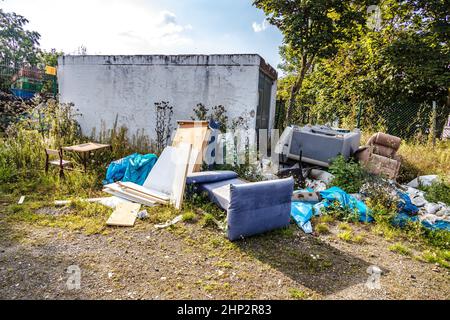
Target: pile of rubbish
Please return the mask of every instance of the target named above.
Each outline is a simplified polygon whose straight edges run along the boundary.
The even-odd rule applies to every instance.
[[[328,187],[332,181],[333,175],[325,171],[314,169],[306,180],[307,189],[297,190],[293,193],[291,208],[291,217],[305,233],[312,233],[313,229],[310,219],[314,216],[320,216],[330,209],[337,205],[341,208],[352,211],[361,222],[373,222],[373,214],[364,202],[367,189],[374,187],[369,185],[362,185],[360,193],[352,195],[335,186]],[[431,230],[445,230],[450,231],[450,206],[442,202],[434,203],[430,202],[425,199],[425,192],[417,189],[420,186],[429,186],[439,179],[436,175],[418,177],[406,185],[399,185],[391,180],[380,180],[384,182],[382,187],[392,202],[397,204],[397,215],[392,222],[396,226],[403,227],[409,222],[421,222],[424,227]]]
[[[2,116],[0,119],[0,131],[5,131],[8,126],[12,123],[17,122],[18,119],[33,107],[33,104],[29,101],[25,101],[19,98],[18,98],[11,94],[4,92],[0,91],[0,113]]]

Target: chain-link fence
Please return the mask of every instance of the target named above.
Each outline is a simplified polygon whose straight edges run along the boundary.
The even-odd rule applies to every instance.
[[[361,102],[354,108],[350,108],[344,112],[336,110],[334,112],[328,113],[327,118],[321,118],[314,114],[314,111],[304,105],[301,109],[303,121],[294,121],[288,124],[295,124],[299,125],[310,124],[327,124],[335,126],[337,125],[349,128],[357,127],[364,131],[369,131],[371,132],[380,131],[400,137],[407,140],[416,139],[425,139],[430,137],[441,138],[446,136],[450,112],[450,106],[444,103],[439,103],[435,101],[431,101],[424,103],[402,103],[394,102],[390,104],[382,106],[369,103]],[[276,104],[275,119],[274,128],[283,129],[285,124],[286,105],[285,101],[278,100]]]
[[[394,102],[388,105],[381,107],[370,108],[369,110],[365,110],[363,104],[358,115],[357,124],[362,129],[369,129],[381,130],[389,134],[397,136],[408,140],[417,138],[422,139],[426,137],[438,138],[442,136],[443,131],[450,113],[450,108],[448,105],[434,101],[419,103],[400,103]]]
[[[20,64],[16,62],[5,60],[0,60],[0,90],[8,93],[12,93],[20,98],[27,98],[32,97],[35,93],[50,94],[56,97],[57,91],[57,86],[56,75],[46,72],[46,66],[38,67],[32,67],[26,64]]]

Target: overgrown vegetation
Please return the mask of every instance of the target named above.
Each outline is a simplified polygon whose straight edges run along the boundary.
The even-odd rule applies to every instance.
[[[160,102],[155,102],[156,122],[155,130],[156,134],[156,144],[157,152],[161,153],[164,148],[168,145],[169,140],[171,136],[173,124],[172,125],[173,107],[168,101],[162,101]]]
[[[333,174],[334,177],[331,183],[332,185],[337,186],[341,188],[345,191],[349,193],[357,193],[360,189],[363,184],[365,179],[366,173],[360,165],[352,160],[348,161],[347,162],[343,156],[339,156],[334,159],[329,168],[329,172]]]
[[[422,190],[426,192],[425,197],[428,201],[437,203],[438,202],[442,202],[448,205],[450,205],[450,186],[448,183],[442,182],[435,182],[430,186],[425,186],[421,187]]]
[[[281,67],[287,75],[278,82],[278,98],[286,103],[285,113],[288,124],[329,123],[339,120],[340,125],[353,128],[360,118],[360,126],[365,130],[380,130],[409,139],[418,134],[426,137],[431,136],[429,130],[435,127],[439,135],[450,111],[448,100],[448,85],[450,78],[448,67],[448,10],[446,4],[440,0],[422,1],[408,0],[404,1],[382,0],[373,2],[375,10],[369,10],[369,3],[362,1],[332,1],[324,0],[298,3],[287,0],[255,0],[254,4],[265,11],[269,22],[277,26],[283,34],[285,40],[279,50],[282,60]],[[430,120],[433,114],[432,101],[436,101],[436,127]]]

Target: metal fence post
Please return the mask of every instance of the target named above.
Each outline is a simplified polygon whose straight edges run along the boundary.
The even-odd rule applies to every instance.
[[[432,111],[430,125],[430,133],[429,131],[431,141],[433,146],[435,146],[436,142],[436,138],[437,116],[436,105],[436,101],[433,101],[432,104]]]
[[[359,108],[357,118],[357,122],[356,126],[359,130],[360,129],[360,125],[362,113],[362,110],[363,104],[360,100],[359,104]]]

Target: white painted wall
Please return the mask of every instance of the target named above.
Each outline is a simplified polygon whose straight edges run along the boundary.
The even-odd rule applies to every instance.
[[[99,133],[103,122],[107,129],[111,128],[118,114],[118,124],[127,126],[131,135],[138,129],[144,129],[148,137],[155,138],[155,125],[156,117],[154,102],[169,101],[174,107],[174,127],[176,127],[175,120],[190,119],[197,103],[202,103],[210,108],[220,104],[225,105],[229,119],[243,115],[249,115],[253,110],[256,115],[258,100],[258,80],[261,57],[257,55],[184,55],[179,56],[63,56],[58,61],[58,79],[61,102],[72,102],[82,115],[78,118],[84,134],[90,135],[94,127]],[[272,98],[271,114],[274,115],[276,82],[274,83]],[[250,127],[254,128],[256,116],[249,118]],[[269,121],[273,125],[273,118]]]

